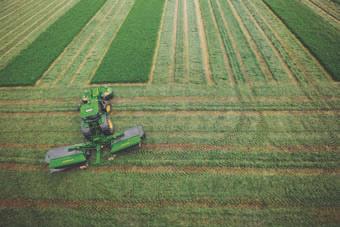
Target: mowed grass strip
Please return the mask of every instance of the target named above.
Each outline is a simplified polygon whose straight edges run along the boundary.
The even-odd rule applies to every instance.
[[[335,28],[325,21],[323,18],[316,14],[309,8],[298,1],[294,0],[288,0],[284,1],[276,0],[265,0],[265,2],[274,12],[288,27],[311,52],[320,62],[336,81],[340,81],[340,64],[339,66],[340,58],[340,31]]]
[[[137,0],[131,11],[125,21],[116,38],[113,42],[103,61],[92,80],[92,83],[114,83],[118,82],[123,83],[129,83],[144,82],[148,81],[148,77],[151,69],[152,60],[156,43],[159,28],[164,4],[164,0]]]
[[[257,207],[253,205],[225,206],[213,207],[208,203],[207,205],[200,203],[190,202],[184,203],[161,201],[129,203],[124,203],[121,207],[119,202],[85,201],[83,204],[78,201],[42,201],[18,200],[12,201],[6,200],[9,206],[0,208],[1,221],[4,226],[110,226],[113,224],[119,226],[138,226],[142,223],[146,226],[166,226],[167,224],[173,226],[225,226],[227,222],[227,226],[255,226],[260,224],[263,226],[335,226],[339,223],[338,218],[338,209],[332,209],[322,208],[316,209],[303,207],[273,208],[264,209],[260,206]]]
[[[0,85],[4,86],[33,85],[39,79],[52,63],[72,40],[81,30],[106,1],[107,0],[99,0],[95,1],[89,0],[81,0],[53,24],[16,57],[3,69],[0,72]]]

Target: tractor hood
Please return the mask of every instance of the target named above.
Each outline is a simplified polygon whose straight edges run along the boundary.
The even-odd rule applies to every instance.
[[[94,101],[90,101],[90,102],[86,104],[82,104],[80,108],[80,114],[81,118],[85,119],[93,117],[98,116],[99,112],[99,107],[98,102]]]

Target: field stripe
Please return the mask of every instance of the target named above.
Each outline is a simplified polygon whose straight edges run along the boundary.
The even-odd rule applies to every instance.
[[[210,86],[214,84],[214,81],[213,81],[211,72],[210,67],[209,59],[208,46],[207,44],[205,30],[203,22],[202,15],[200,7],[198,0],[194,0],[194,5],[196,13],[196,18],[199,36],[200,42],[200,46],[202,50],[203,68],[204,66],[205,76],[206,80],[208,85]]]
[[[340,20],[336,18],[336,17],[326,10],[321,7],[316,3],[310,0],[302,0],[302,3],[309,7],[311,9],[317,14],[323,18],[332,25],[339,30],[340,30]]]
[[[258,23],[256,19],[255,19],[253,15],[246,6],[245,6],[243,1],[239,1],[242,6],[242,8],[246,11],[248,16],[262,36],[266,41],[266,42],[274,52],[275,56],[280,62],[281,67],[283,68],[285,73],[289,78],[292,83],[296,84],[298,83],[296,78],[287,64],[284,59],[280,52],[279,52],[270,39],[263,29]]]
[[[311,146],[307,145],[287,145],[283,146],[265,145],[219,145],[201,144],[179,143],[150,143],[142,145],[142,151],[144,150],[151,151],[156,153],[160,151],[172,151],[174,150],[182,152],[193,152],[198,151],[211,152],[215,151],[232,152],[236,151],[241,152],[257,152],[280,153],[339,153],[340,146],[334,145],[315,145]],[[35,144],[13,143],[0,143],[0,148],[5,149],[26,149],[47,150],[59,146],[67,146],[70,144]]]
[[[236,19],[243,34],[246,39],[248,44],[256,58],[261,70],[263,74],[269,82],[273,81],[275,79],[274,78],[265,59],[264,58],[261,53],[251,34],[244,24],[243,20],[240,17],[234,6],[231,1],[226,1],[233,14],[234,18]]]
[[[215,31],[216,32],[220,47],[220,48],[223,52],[224,67],[225,67],[228,77],[228,79],[231,85],[234,86],[235,86],[236,82],[235,81],[235,76],[233,71],[232,68],[229,57],[230,57],[227,53],[223,43],[222,36],[217,23],[210,0],[208,1],[207,1],[211,19],[213,23]]]
[[[201,167],[195,166],[188,166],[184,167],[174,166],[143,166],[121,165],[115,165],[111,166],[92,167],[85,171],[93,173],[109,173],[113,172],[120,173],[131,173],[154,174],[174,173],[175,174],[202,174],[225,175],[251,175],[274,176],[308,176],[331,175],[340,175],[340,169],[330,169],[308,168],[247,168],[225,167],[211,167],[205,166]],[[46,165],[40,165],[12,163],[0,163],[0,170],[24,172],[28,172],[47,171]]]
[[[77,51],[74,54],[71,59],[69,59],[67,64],[63,66],[61,71],[57,70],[59,71],[57,77],[53,80],[52,84],[47,81],[41,86],[43,87],[47,86],[54,87],[62,80],[65,75],[75,63],[75,61],[79,56],[81,52],[89,43],[95,36],[97,31],[94,29],[86,38],[85,40],[82,40],[81,44]],[[101,16],[103,18],[98,18],[100,13],[103,9],[104,8],[105,10],[105,4],[102,9],[99,10],[95,16],[91,18],[91,20],[87,23],[79,34],[72,40],[77,40],[78,42],[78,38],[82,33],[87,26],[95,21],[99,21],[99,23],[104,23],[100,20],[105,17],[109,14],[114,10],[117,3],[116,1],[105,15]],[[62,61],[62,60],[59,59],[63,59],[67,54],[67,50],[72,46],[71,42],[65,49],[61,55],[53,62],[52,66],[54,66]],[[54,67],[49,67],[49,68],[44,74],[42,78],[40,81],[43,81],[47,79],[43,77],[47,75],[53,68]],[[73,75],[75,76],[78,74],[76,73]],[[36,85],[40,84],[41,83],[37,83]],[[84,59],[86,60],[86,56]]]
[[[6,14],[1,16],[0,18],[0,22],[1,21],[5,19],[11,15],[17,12],[18,11],[22,10],[21,9],[26,7],[26,5],[30,5],[32,1],[33,2],[34,1],[30,0],[28,1],[26,1],[18,6],[13,10]],[[27,9],[28,8],[24,9],[27,10]]]
[[[103,53],[101,56],[99,51],[97,51],[96,47],[98,46],[94,45],[93,46],[88,52],[83,61],[79,66],[78,69],[69,82],[69,86],[71,86],[75,84],[80,85],[80,86],[85,83],[90,84],[90,82],[92,78],[95,74],[105,56],[104,51],[101,53]],[[124,5],[123,3],[118,10],[117,8],[116,14],[117,15],[111,18],[117,19],[117,24],[113,24],[115,25],[108,24],[107,29],[105,30],[110,31],[110,27],[115,28],[112,32],[113,32],[112,35],[104,32],[98,39],[98,41],[94,44],[100,43],[104,43],[105,39],[107,36],[112,37],[113,41],[120,29],[123,24],[124,20],[128,14],[127,14],[130,8],[130,4],[128,4],[127,4],[126,0]],[[99,59],[98,57],[98,62],[94,65],[88,74],[84,73],[82,73],[82,71],[89,62],[89,60],[92,56],[97,54],[101,57]],[[109,40],[108,38],[107,46],[111,46],[108,44],[112,43],[110,38]],[[87,77],[85,77],[81,76],[83,75]]]
[[[21,12],[22,13],[19,12],[11,18],[8,18],[8,20],[3,22],[3,26],[0,29],[0,35],[1,37],[8,33],[8,32],[19,28],[15,25],[19,22],[19,24],[22,24],[22,21],[24,21],[28,18],[30,18],[35,15],[38,14],[39,10],[41,7],[41,5],[46,5],[46,4],[43,0],[42,0],[35,1],[36,5],[32,4]]]
[[[169,0],[165,0],[162,11],[162,14],[160,22],[160,27],[158,31],[156,42],[156,45],[152,60],[151,69],[149,75],[148,83],[151,84],[153,80],[156,66],[157,59],[157,55],[158,57],[160,47],[161,33],[163,29],[164,19],[166,12],[168,1]]]
[[[325,8],[323,7],[328,5],[324,3],[325,2],[321,3],[318,1],[313,0],[309,0],[310,4],[311,4],[318,8],[325,14],[332,18],[335,22],[339,23],[340,21],[340,10],[335,4],[336,10],[334,11],[333,12],[332,8]]]
[[[106,200],[75,200],[55,199],[51,200],[33,199],[28,199],[23,198],[19,199],[4,199],[0,200],[0,208],[36,208],[40,209],[55,208],[78,209],[83,207],[94,208],[101,210],[114,209],[128,209],[156,208],[160,209],[168,207],[191,208],[206,208],[241,209],[263,210],[264,209],[286,208],[288,207],[292,209],[300,208],[312,210],[317,214],[324,213],[335,215],[339,212],[339,208],[330,206],[324,207],[307,207],[302,204],[287,203],[287,201],[275,200],[263,202],[259,200],[255,200],[238,198],[231,198],[224,202],[206,198],[187,200],[171,200],[167,199],[151,200],[128,201]]]
[[[104,59],[110,48],[110,44],[113,42],[121,28],[124,22],[124,20],[128,15],[131,9],[131,7],[128,7],[130,8],[126,11],[126,15],[124,14],[125,15],[118,14],[121,16],[120,21],[118,25],[111,38],[109,39],[108,44],[107,46],[106,44],[106,48],[100,58],[99,57],[97,62],[89,74],[89,75],[86,82],[84,83],[89,84],[90,84],[92,79],[96,72],[99,68]],[[136,86],[145,85],[144,83],[131,83],[130,86]],[[105,83],[106,85],[110,85],[110,83]],[[122,83],[119,85],[127,85],[123,83]],[[113,84],[117,85],[120,83],[115,83]]]
[[[73,40],[48,70],[42,78],[39,85],[43,87],[52,85],[56,87],[69,86],[83,86],[88,83],[90,83],[91,78],[95,73],[104,57],[121,26],[132,6],[133,1],[119,1],[109,0],[92,19]],[[63,73],[59,73],[62,71],[68,67],[68,69]],[[117,7],[112,8],[115,2]]]
[[[187,6],[188,28],[189,50],[189,83],[200,84],[207,84],[204,67],[203,51],[201,46],[199,30],[198,25],[198,16],[195,9],[195,0],[187,0]]]
[[[161,23],[160,38],[160,44],[156,62],[155,61],[154,77],[151,84],[166,84],[173,80],[174,74],[174,69],[176,65],[176,60],[174,56],[176,52],[175,50],[176,46],[174,43],[176,43],[176,36],[174,39],[174,33],[178,34],[177,29],[177,24],[175,20],[177,17],[178,8],[179,0],[168,0],[164,3],[166,7],[163,10],[163,23]]]
[[[184,71],[183,73],[184,83],[188,83],[190,75],[188,74],[190,73],[189,64],[190,59],[189,56],[189,35],[188,20],[188,16],[187,11],[188,13],[187,1],[183,1],[183,17],[184,15],[183,24],[184,43]]]
[[[234,75],[237,76],[236,80],[238,83],[244,81],[248,84],[250,83],[249,78],[249,76],[246,70],[245,71],[244,63],[241,57],[240,52],[236,44],[235,38],[233,36],[229,28],[229,25],[222,10],[220,2],[216,0],[216,5],[217,9],[216,9],[221,17],[223,25],[223,28],[219,28],[221,33],[221,30],[226,32],[229,40],[225,42],[231,41],[230,42],[232,48],[233,49],[228,51],[231,51],[237,57],[234,60],[233,57],[231,57],[235,63],[232,65],[234,70],[236,69],[240,72],[235,71]],[[216,17],[216,13],[215,11],[215,15]],[[230,54],[229,52],[228,55]]]
[[[65,75],[70,69],[70,67],[75,65],[75,60],[77,59],[84,48],[90,45],[89,42],[93,39],[95,39],[98,32],[95,28],[87,37],[82,43],[78,50],[77,51],[72,57],[67,65],[62,68],[66,70],[64,70],[58,73],[60,74],[56,77],[51,86],[53,87],[60,83],[59,82],[67,75]],[[118,3],[118,1],[117,1],[112,4],[112,6],[105,15],[100,15],[101,11],[97,12],[96,16],[93,17],[84,27],[88,26],[91,23],[95,21],[99,21],[100,25],[104,24],[106,23],[105,19],[109,14],[110,16],[115,9],[116,11],[116,7]],[[80,71],[86,63],[91,55],[93,54],[93,50],[95,49],[95,45],[93,45],[90,50],[89,50],[81,63],[77,66],[77,70],[72,76],[68,83],[69,85],[73,84],[73,83],[78,75],[79,75]],[[100,36],[97,39],[99,43],[106,33],[105,32],[108,28],[110,25],[108,22],[108,24],[105,28],[101,30]],[[78,36],[81,36],[81,32],[80,32]],[[109,5],[110,2],[107,2],[107,5]],[[105,4],[102,9],[104,8],[105,10]],[[117,11],[119,12],[120,8]]]
[[[82,50],[91,39],[95,33],[95,28],[93,28],[93,31],[89,30],[89,33],[83,41],[82,38],[82,33],[85,33],[88,26],[95,22],[99,16],[100,12],[106,9],[105,5],[109,5],[109,2],[106,2],[102,8],[92,17],[73,40],[63,51],[44,73],[42,77],[37,81],[36,86],[47,87],[51,86],[55,86],[58,81],[60,80],[73,64],[73,63]],[[56,76],[50,75],[53,70],[58,71]],[[69,53],[72,49],[77,49],[76,53]],[[67,59],[66,66],[64,66],[63,63],[63,59]],[[77,48],[73,47],[74,43],[78,43]],[[63,65],[62,70],[61,70],[56,67]],[[68,56],[72,54],[71,59],[68,59]],[[79,43],[81,44],[79,48]]]
[[[256,116],[261,113],[268,115],[295,115],[299,116],[314,115],[328,115],[337,116],[340,114],[340,110],[323,110],[317,109],[295,110],[276,110],[278,109],[267,110],[269,109],[257,111],[258,110],[114,110],[113,113],[114,116],[126,115],[133,116],[159,115],[172,116],[172,115],[185,116],[198,116],[202,115],[223,116],[238,116],[242,115],[249,116]],[[10,111],[6,112],[4,111],[0,112],[0,116],[31,115],[40,116],[40,115],[44,116],[45,115],[56,116],[71,115],[78,116],[79,112],[75,109],[72,111],[35,111]]]
[[[4,14],[9,12],[8,11],[12,10],[15,6],[16,7],[17,4],[21,4],[18,2],[21,0],[11,0],[13,1],[7,0],[11,2],[9,3],[3,2],[1,3],[7,6],[5,7],[1,7],[0,10],[0,14]]]
[[[256,4],[250,0],[248,3],[254,7],[257,11],[258,15],[271,30],[277,39],[287,52],[289,57],[296,63],[295,67],[302,71],[304,79],[302,80],[300,79],[301,82],[306,81],[310,82],[313,81],[333,81],[330,75],[324,68],[321,64],[310,52],[298,39],[286,26],[276,15],[264,2],[260,1],[255,1],[258,3]],[[289,37],[286,37],[279,35],[278,31],[281,31],[278,29],[273,29],[273,27],[280,27],[288,32]],[[292,42],[300,50],[294,50],[292,46]],[[306,61],[306,57],[313,62],[307,65]],[[298,55],[301,50],[305,57],[299,56]]]
[[[7,44],[5,45],[0,48],[1,54],[0,59],[13,49],[15,45],[9,45],[13,43],[15,44],[19,42],[15,42],[20,40],[19,44],[23,40],[24,40],[34,31],[39,27],[41,21],[46,21],[45,17],[49,14],[49,11],[54,12],[55,12],[57,7],[62,6],[64,2],[59,2],[59,4],[53,5],[55,3],[59,1],[51,1],[50,3],[39,10],[38,10],[36,14],[32,15],[28,20],[26,20],[22,23],[20,25],[16,26],[16,29],[12,29],[9,33],[8,31],[5,36],[1,37],[0,41],[1,41],[14,32],[13,36],[14,38],[9,37],[11,41],[7,42],[3,42]],[[42,16],[44,17],[38,19],[38,20],[32,18],[34,18],[38,16],[42,13],[46,13],[47,14]],[[29,32],[27,36],[21,37],[22,34],[26,34],[26,32]],[[30,23],[30,19],[34,21],[34,23]],[[14,33],[17,29],[19,31],[18,33]],[[37,24],[39,25],[35,28],[33,27]],[[23,27],[26,29],[21,29],[21,27]],[[29,23],[29,26],[25,25]],[[52,10],[50,7],[53,6]]]
[[[20,36],[20,41],[17,42],[0,57],[0,61],[2,64],[1,63],[0,67],[5,65],[1,65],[3,64],[7,64],[13,58],[12,55],[15,55],[21,51],[25,45],[29,45],[32,37],[30,37],[34,35],[38,36],[40,35],[39,31],[44,27],[45,27],[53,22],[51,21],[57,20],[57,17],[61,15],[63,12],[67,10],[73,6],[73,1],[69,1],[65,4],[62,3],[64,2],[60,2],[61,4],[57,6],[60,7],[58,6],[62,5],[60,9],[55,10],[55,8],[51,14],[52,15],[44,16],[48,18],[43,18],[41,19],[43,22],[38,26],[29,32],[26,36],[22,38]],[[40,19],[39,21],[34,22],[36,23],[40,22]],[[34,39],[37,37],[33,37]],[[16,39],[12,40],[15,41]],[[32,42],[34,41],[33,39]]]
[[[169,83],[173,83],[175,82],[176,66],[176,53],[178,28],[177,29],[178,18],[179,0],[176,0],[174,14],[173,20],[173,24],[172,33],[173,33],[172,40],[172,47],[171,49],[172,53],[171,55],[173,64],[170,63],[168,67],[168,81]]]

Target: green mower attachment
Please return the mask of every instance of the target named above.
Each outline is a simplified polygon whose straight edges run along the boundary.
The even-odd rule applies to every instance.
[[[137,126],[132,128],[128,129],[123,132],[116,133],[110,136],[102,136],[96,137],[93,141],[81,144],[78,144],[70,146],[55,148],[52,149],[47,152],[45,157],[45,161],[48,165],[51,173],[63,171],[74,168],[78,168],[82,169],[88,167],[89,160],[93,152],[96,152],[96,159],[95,164],[100,164],[101,154],[102,152],[107,151],[110,155],[121,151],[125,151],[134,147],[140,146],[145,135],[142,126]]]

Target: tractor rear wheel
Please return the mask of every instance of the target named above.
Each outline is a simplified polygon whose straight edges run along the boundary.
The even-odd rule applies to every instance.
[[[111,119],[107,118],[107,123],[108,127],[106,131],[103,133],[107,135],[112,135],[114,130],[113,129],[113,125]]]
[[[87,140],[91,140],[92,136],[92,133],[89,127],[85,127],[85,124],[84,126],[82,123],[81,128],[82,133]]]
[[[112,135],[114,130],[112,122],[109,117],[110,116],[105,116],[105,118],[103,124],[100,125],[101,132],[106,135]]]

